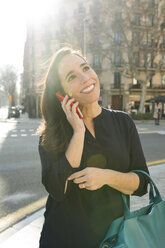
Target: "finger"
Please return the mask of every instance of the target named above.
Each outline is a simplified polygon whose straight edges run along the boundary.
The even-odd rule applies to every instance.
[[[91,187],[89,183],[82,183],[78,185],[80,187],[78,188],[85,189],[89,189],[89,191]]]
[[[74,105],[72,107],[72,113],[75,114],[76,113],[76,109],[79,103],[80,102],[78,102],[74,103]]]
[[[71,100],[70,98],[66,104],[66,110],[70,112],[72,108],[71,104],[76,100],[73,98]]]
[[[63,100],[62,103],[62,105],[66,105],[67,102],[69,97],[70,96],[66,95]]]
[[[69,97],[70,96],[66,95],[61,103],[62,105],[62,107],[65,113],[66,113],[66,107],[65,107]]]
[[[73,174],[69,176],[68,180],[72,180],[83,176],[85,175],[85,169],[78,172],[74,173]]]
[[[77,184],[83,183],[86,183],[88,178],[87,176],[83,176],[78,178],[77,178],[72,181]]]

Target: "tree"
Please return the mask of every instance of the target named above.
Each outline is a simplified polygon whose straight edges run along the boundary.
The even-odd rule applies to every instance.
[[[146,91],[154,75],[161,70],[162,64],[162,30],[164,26],[162,22],[161,4],[161,0],[157,0],[156,4],[153,0],[125,0],[111,0],[113,1],[104,0],[104,3],[99,10],[100,12],[100,16],[104,16],[103,20],[99,25],[99,34],[100,40],[102,40],[104,44],[102,47],[102,58],[106,58],[110,60],[111,71],[118,71],[126,77],[137,80],[141,85],[141,99],[139,108],[139,112],[144,112],[144,105],[146,97]],[[91,41],[95,31],[96,23],[91,24]],[[107,44],[105,47],[105,40]]]
[[[11,106],[14,106],[15,104],[16,89],[16,85],[18,77],[16,70],[12,65],[7,65],[0,69],[0,86],[1,84],[5,91],[5,92],[9,99],[9,102],[11,98]]]

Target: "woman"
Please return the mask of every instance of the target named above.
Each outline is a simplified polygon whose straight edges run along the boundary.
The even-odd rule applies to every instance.
[[[46,78],[42,96],[41,107],[41,111],[44,122],[41,132],[39,150],[42,167],[42,181],[49,194],[46,206],[45,219],[40,240],[40,248],[97,248],[103,239],[109,227],[113,220],[123,215],[123,204],[121,193],[125,193],[128,197],[132,194],[141,196],[147,192],[147,180],[145,176],[140,173],[130,172],[134,169],[140,169],[148,172],[145,160],[137,132],[134,123],[125,112],[109,110],[99,106],[98,102],[100,91],[100,87],[98,78],[96,74],[81,54],[68,48],[64,48],[56,53],[51,64]],[[62,105],[56,96],[56,91],[65,96]],[[78,104],[83,116],[81,120],[75,110]],[[72,107],[70,103],[74,103]]]

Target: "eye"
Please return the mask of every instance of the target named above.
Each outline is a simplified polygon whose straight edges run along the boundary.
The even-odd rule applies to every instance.
[[[89,66],[85,66],[83,69],[83,71],[87,71],[91,68]]]
[[[72,81],[76,76],[75,75],[71,75],[68,79],[68,82]]]

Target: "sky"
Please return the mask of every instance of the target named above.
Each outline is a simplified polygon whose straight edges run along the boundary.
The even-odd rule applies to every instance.
[[[57,3],[61,0],[2,0],[0,4],[0,68],[8,64],[13,65],[17,70],[18,74],[23,73],[23,56],[24,48],[26,37],[26,24],[29,20],[33,22],[39,21],[44,14],[49,12],[49,9],[53,3],[57,2]]]

